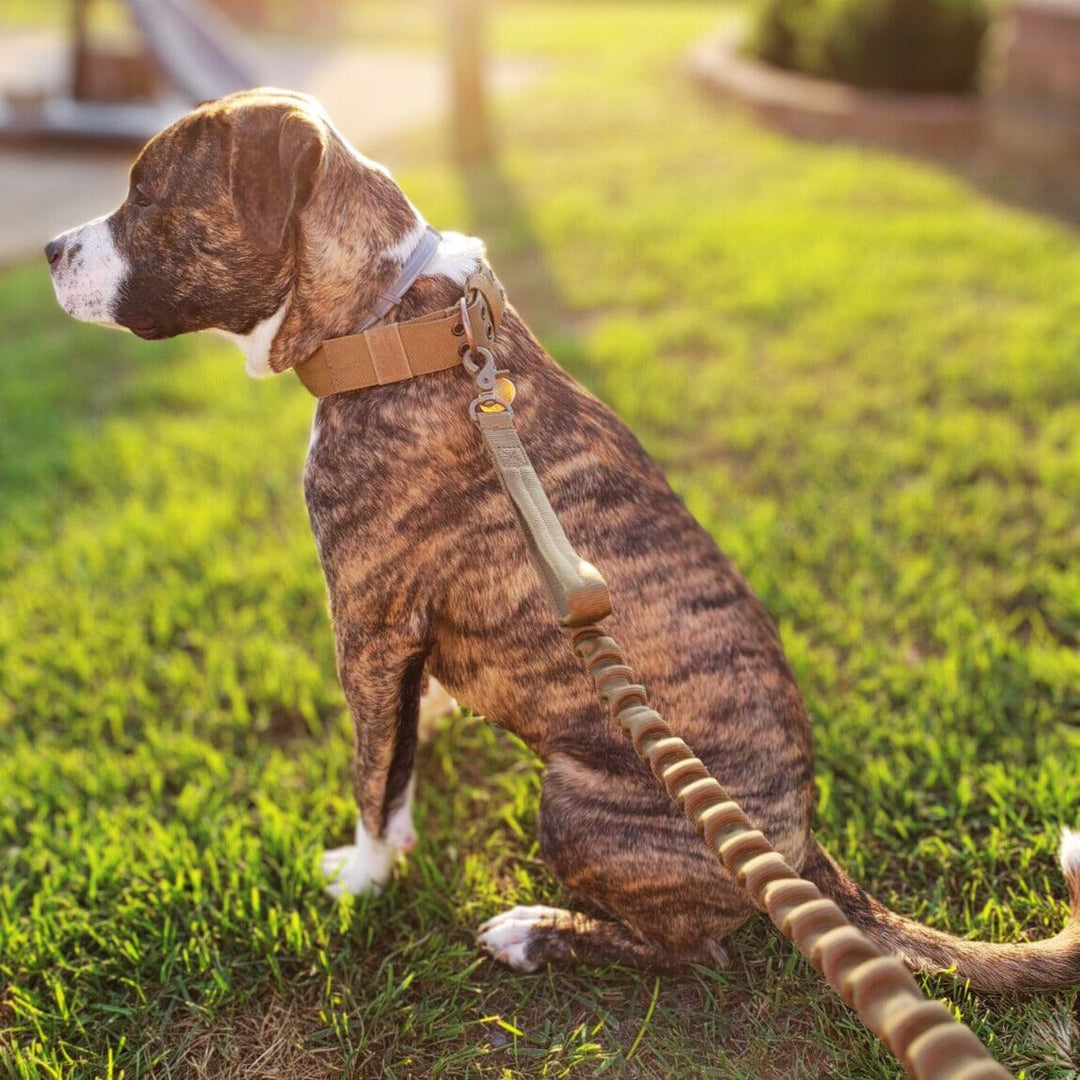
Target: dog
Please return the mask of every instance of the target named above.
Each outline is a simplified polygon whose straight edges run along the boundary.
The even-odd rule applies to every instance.
[[[325,853],[322,866],[334,892],[377,890],[415,840],[411,809],[421,692],[429,676],[445,710],[456,700],[516,733],[544,762],[539,842],[548,865],[584,908],[514,907],[479,928],[478,945],[519,972],[568,963],[621,964],[659,972],[728,963],[723,941],[750,917],[753,906],[609,721],[548,607],[506,497],[467,414],[474,381],[458,368],[326,396],[318,402],[304,474],[305,499],[328,587],[339,676],[355,726],[355,783],[359,814],[354,844]],[[393,328],[457,304],[470,277],[488,265],[481,241],[450,232],[439,239],[384,169],[352,149],[313,98],[261,88],[200,106],[149,142],[132,167],[128,197],[115,212],[54,238],[45,249],[59,303],[76,319],[122,327],[148,340],[213,328],[239,344],[255,377],[304,369],[323,345],[372,324]],[[522,438],[570,539],[610,582],[616,608],[608,625],[635,665],[656,706],[779,851],[872,938],[918,971],[950,971],[977,987],[996,991],[1063,988],[1080,982],[1080,834],[1064,830],[1060,859],[1072,907],[1067,926],[1050,940],[1009,945],[961,940],[893,913],[854,884],[810,832],[815,782],[809,720],[774,625],[742,576],[691,516],[629,430],[546,354],[510,306],[490,347],[497,365],[514,373]],[[403,267],[419,263],[401,290]]]

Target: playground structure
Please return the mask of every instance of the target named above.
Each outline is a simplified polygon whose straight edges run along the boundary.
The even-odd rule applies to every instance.
[[[108,35],[96,33],[92,18],[93,0],[73,0],[70,60],[66,87],[9,92],[0,103],[0,136],[25,140],[46,139],[84,140],[141,144],[196,104],[252,85],[256,81],[244,57],[239,32],[221,12],[198,0],[122,0],[118,6],[127,23]]]

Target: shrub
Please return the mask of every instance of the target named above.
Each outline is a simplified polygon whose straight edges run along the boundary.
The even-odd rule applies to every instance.
[[[766,0],[757,22],[752,50],[762,59],[777,66],[868,88],[921,92],[961,92],[975,89],[981,50],[989,20],[985,0]]]

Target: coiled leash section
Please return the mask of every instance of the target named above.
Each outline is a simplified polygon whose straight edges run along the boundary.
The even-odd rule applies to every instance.
[[[991,1056],[979,1039],[940,1002],[926,999],[907,968],[852,925],[837,904],[800,876],[752,823],[689,747],[649,705],[645,687],[638,682],[619,644],[598,625],[612,610],[606,584],[596,568],[577,555],[563,531],[515,429],[512,405],[514,390],[506,372],[497,371],[489,348],[477,345],[467,309],[478,285],[471,280],[460,306],[469,350],[463,360],[479,391],[470,408],[503,486],[508,494],[542,584],[558,620],[612,716],[650,770],[755,903],[811,963],[916,1080],[1006,1080],[1012,1075]]]

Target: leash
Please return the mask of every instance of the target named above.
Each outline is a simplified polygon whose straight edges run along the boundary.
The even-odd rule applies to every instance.
[[[796,872],[655,710],[618,643],[599,625],[612,611],[607,585],[597,569],[573,551],[514,427],[514,387],[508,372],[496,370],[491,348],[504,310],[505,296],[486,265],[469,279],[459,305],[423,319],[380,327],[325,344],[348,359],[321,361],[305,374],[311,359],[296,369],[303,382],[316,397],[342,391],[312,389],[330,383],[351,390],[461,365],[473,376],[477,393],[469,407],[527,543],[528,550],[556,618],[592,680],[597,693],[642,760],[724,865],[784,936],[790,940],[916,1080],[1009,1080],[1012,1075],[992,1057],[979,1039],[940,1002],[925,998],[908,969],[854,926],[835,903]],[[447,333],[451,343],[437,367],[428,367],[427,350],[447,346]],[[414,337],[424,345],[419,358],[396,355]]]

